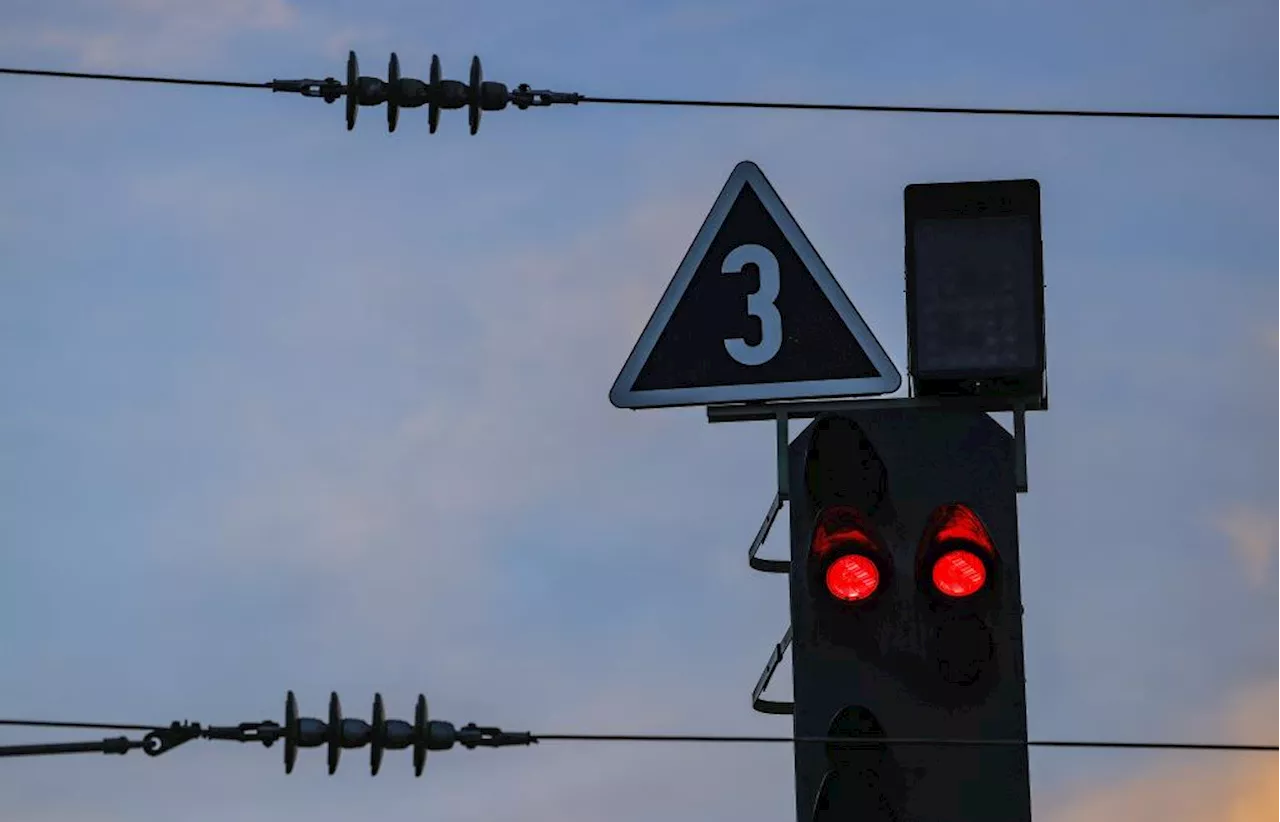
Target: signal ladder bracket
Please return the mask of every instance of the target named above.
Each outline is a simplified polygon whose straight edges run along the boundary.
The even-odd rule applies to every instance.
[[[777,491],[748,552],[748,563],[752,569],[767,573],[790,573],[790,560],[759,558],[757,554],[766,540],[783,505],[790,497],[789,480],[789,417],[786,410],[779,410],[774,413],[776,432],[777,466]],[[776,645],[752,692],[752,708],[758,712],[775,715],[789,715],[794,713],[794,702],[763,699],[763,694],[792,641],[793,629],[789,623],[782,638]]]
[[[755,570],[767,573],[789,573],[791,563],[787,560],[765,559],[756,556],[767,538],[784,502],[789,499],[789,466],[788,459],[790,442],[787,411],[776,411],[777,483],[777,492],[749,549],[748,556],[749,566]]]

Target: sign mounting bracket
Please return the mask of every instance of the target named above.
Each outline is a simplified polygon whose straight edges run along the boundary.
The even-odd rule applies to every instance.
[[[706,407],[708,423],[774,420],[777,427],[778,494],[781,501],[789,498],[788,448],[789,436],[787,421],[791,418],[812,418],[824,413],[895,408],[944,411],[953,410],[978,410],[991,413],[1012,411],[1015,467],[1015,486],[1018,493],[1028,493],[1026,414],[1027,410],[1043,410],[1048,406],[1033,399],[990,397],[903,397],[862,399],[848,398],[811,401],[791,401],[710,405]],[[773,517],[768,516],[757,540],[762,543]],[[756,560],[753,555],[759,546],[754,543],[750,558],[753,567],[773,560]]]

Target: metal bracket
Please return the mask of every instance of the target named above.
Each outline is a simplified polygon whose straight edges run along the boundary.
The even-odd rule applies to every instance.
[[[816,401],[786,401],[711,405],[706,407],[707,422],[714,423],[775,420],[778,428],[778,473],[779,493],[782,499],[788,498],[788,417],[811,418],[823,413],[877,409],[948,410],[982,411],[987,413],[1012,412],[1014,425],[1015,486],[1017,493],[1027,493],[1028,487],[1025,417],[1028,410],[1047,410],[1047,398],[957,397],[908,397],[880,399],[836,399]]]
[[[750,547],[748,554],[750,568],[767,573],[790,573],[790,560],[761,559],[756,556],[763,545],[785,501],[789,499],[789,453],[790,441],[787,410],[780,410],[775,414],[776,432],[778,490]],[[755,711],[768,714],[787,715],[794,713],[794,702],[787,702],[763,699],[762,695],[792,641],[792,628],[789,624],[783,637],[776,645],[752,692],[752,706]]]
[[[787,649],[792,644],[793,632],[792,626],[789,625],[781,641],[777,643],[752,693],[752,706],[755,711],[767,714],[780,715],[794,714],[794,702],[787,702],[762,699],[761,695],[767,687],[776,669],[780,663]]]
[[[774,498],[766,515],[750,547],[748,554],[749,565],[752,569],[767,573],[790,573],[790,564],[789,560],[767,559],[757,558],[757,553],[763,545],[782,506],[783,500],[782,493],[777,493]]]
[[[1026,493],[1028,489],[1028,479],[1025,417],[1027,404],[1020,402],[1015,404],[1013,411],[1014,427],[1014,457],[1015,489],[1017,493]]]
[[[1045,410],[1044,402],[1035,399],[1019,400],[997,397],[903,397],[899,398],[875,398],[869,399],[849,398],[813,401],[776,401],[753,403],[706,405],[707,421],[713,423],[771,420],[782,414],[795,418],[813,418],[823,413],[879,409],[962,410],[992,412],[1008,412],[1020,405],[1026,410]]]
[[[777,474],[778,490],[749,549],[748,562],[752,569],[768,573],[790,573],[790,564],[789,560],[761,559],[756,556],[763,545],[783,504],[789,497],[789,464],[788,460],[790,439],[788,425],[788,415],[784,410],[776,413]]]

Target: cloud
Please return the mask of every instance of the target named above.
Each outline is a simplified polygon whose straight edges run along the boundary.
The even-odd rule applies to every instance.
[[[1261,335],[1262,339],[1262,344],[1272,353],[1280,353],[1280,328],[1269,328],[1264,330]]]
[[[1048,815],[1047,822],[1099,822],[1103,820],[1123,820],[1127,822],[1256,822],[1277,818],[1277,770],[1273,758],[1262,754],[1229,754],[1249,759],[1230,764],[1199,765],[1183,764],[1160,767],[1140,777],[1096,791],[1075,802],[1066,810]]]
[[[661,9],[655,14],[654,21],[655,28],[666,33],[687,36],[691,34],[705,34],[722,33],[765,17],[777,8],[768,3],[763,3],[758,0],[739,0],[735,2],[725,2],[721,0],[701,0],[692,3],[687,0]]]
[[[538,579],[551,578],[556,564],[599,555],[600,541],[581,528],[561,534],[583,509],[676,532],[697,514],[680,508],[697,474],[678,468],[682,453],[652,454],[654,432],[679,426],[686,440],[697,440],[705,429],[680,414],[630,414],[608,406],[606,392],[715,192],[653,196],[587,222],[574,237],[537,238],[497,248],[433,248],[402,241],[427,219],[438,237],[465,237],[468,210],[484,210],[485,199],[445,213],[430,197],[420,209],[415,198],[362,229],[359,244],[339,232],[314,232],[328,201],[305,185],[287,195],[273,179],[216,169],[137,175],[127,187],[129,206],[162,237],[173,236],[210,267],[199,276],[233,298],[208,307],[207,320],[238,331],[192,364],[173,388],[186,398],[169,422],[199,435],[228,472],[196,507],[152,510],[158,564],[205,568],[224,580],[279,574],[293,587],[344,586],[343,622],[317,614],[315,631],[356,631],[375,623],[384,642],[430,642],[447,635],[482,642],[512,606],[494,602],[523,575],[528,551],[546,558]],[[213,461],[198,455],[187,476],[204,475]],[[259,230],[264,212],[273,215],[270,234]],[[317,596],[315,610],[330,611]]]
[[[604,393],[625,352],[627,334],[638,333],[651,309],[652,271],[672,264],[660,251],[672,245],[664,209],[645,204],[597,233],[564,249],[486,255],[467,266],[479,279],[501,275],[501,288],[472,288],[447,296],[398,259],[371,266],[367,249],[358,251],[359,260],[338,256],[307,272],[311,290],[305,308],[277,315],[274,322],[287,329],[274,343],[294,350],[278,352],[283,357],[305,356],[328,360],[352,340],[397,333],[399,323],[435,324],[433,319],[396,312],[391,303],[447,306],[419,358],[431,357],[446,374],[403,388],[408,398],[387,426],[346,431],[344,440],[308,454],[284,446],[291,436],[309,436],[307,423],[282,417],[269,395],[236,392],[245,434],[241,446],[260,468],[237,496],[230,521],[247,524],[276,521],[299,537],[308,565],[330,561],[343,568],[361,559],[372,535],[403,530],[403,517],[423,517],[464,530],[500,498],[502,509],[519,509],[544,497],[574,472],[608,454],[604,446],[623,421],[644,424],[603,404]],[[370,267],[391,268],[387,290],[357,308],[359,286]],[[364,373],[367,382],[396,378],[397,367],[384,375]],[[329,361],[339,375],[351,364]],[[206,199],[219,200],[215,187]]]
[[[222,54],[225,48],[236,38],[246,34],[289,31],[300,22],[300,9],[288,0],[115,0],[105,3],[76,3],[63,5],[60,16],[11,20],[2,41],[6,47],[69,55],[79,68],[106,71],[141,67],[170,69],[200,64]]]
[[[1275,509],[1270,510],[1238,504],[1227,509],[1215,518],[1214,523],[1218,531],[1227,538],[1231,552],[1238,561],[1251,587],[1259,587],[1275,581],[1272,562],[1277,553],[1278,531]]]
[[[319,52],[321,56],[329,58],[339,65],[344,65],[349,51],[354,50],[361,54],[367,46],[384,46],[395,31],[393,27],[382,24],[367,22],[339,24],[332,28],[323,37]],[[385,77],[382,66],[375,61],[376,68],[363,68],[367,64],[361,59],[362,72]],[[402,63],[402,76],[420,77],[424,73]]]
[[[1044,807],[1045,822],[1104,822],[1111,820],[1130,822],[1256,822],[1278,818],[1277,796],[1280,789],[1274,752],[1181,752],[1163,757],[1134,776],[1104,785],[1077,785],[1073,793],[1064,793]],[[1238,692],[1221,710],[1213,723],[1204,723],[1202,733],[1245,743],[1274,743],[1277,723],[1277,682],[1269,681]],[[1095,756],[1109,755],[1098,751]]]

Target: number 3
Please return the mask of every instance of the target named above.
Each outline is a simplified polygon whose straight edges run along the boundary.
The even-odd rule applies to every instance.
[[[742,338],[724,339],[724,345],[731,358],[744,365],[755,366],[766,363],[779,353],[782,341],[781,316],[775,303],[779,292],[779,268],[777,260],[769,250],[757,244],[745,244],[737,247],[726,256],[722,265],[722,274],[741,274],[746,264],[755,264],[759,272],[759,288],[747,296],[747,313],[761,321],[761,340],[756,344],[749,344]]]

